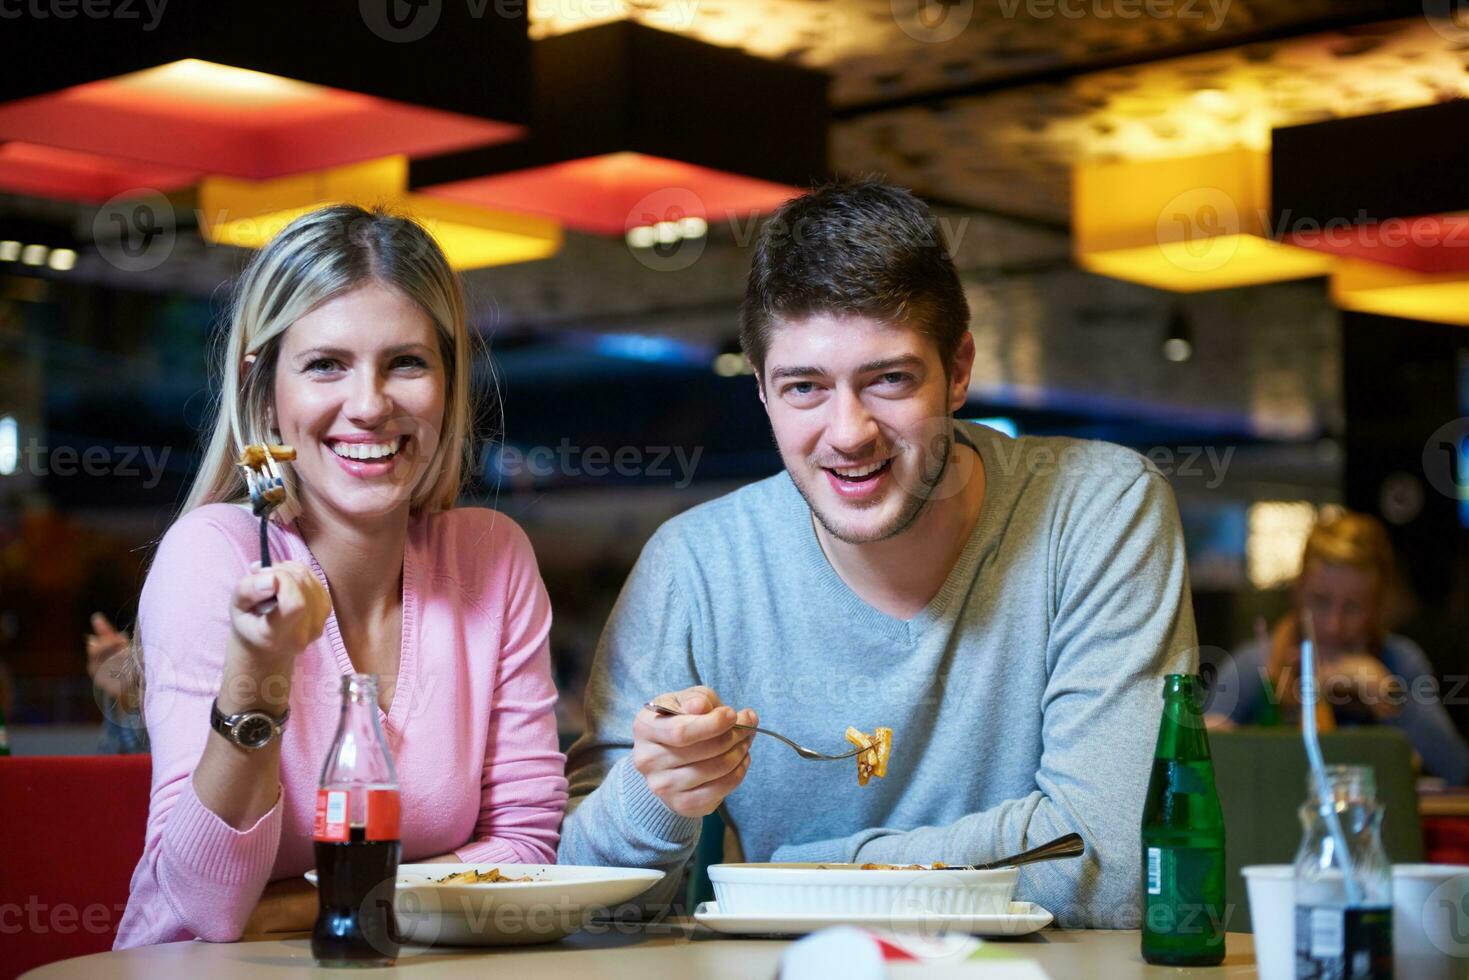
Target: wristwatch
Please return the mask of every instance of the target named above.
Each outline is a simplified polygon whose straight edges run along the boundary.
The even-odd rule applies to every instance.
[[[246,711],[225,716],[221,711],[216,700],[211,707],[210,723],[214,730],[236,745],[251,751],[263,748],[273,740],[281,736],[289,716],[289,709],[285,710],[278,718],[263,711]]]

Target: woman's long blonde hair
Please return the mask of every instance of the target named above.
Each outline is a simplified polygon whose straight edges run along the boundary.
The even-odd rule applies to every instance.
[[[228,334],[219,357],[220,386],[213,428],[200,467],[180,513],[211,503],[245,501],[248,495],[237,460],[245,445],[282,441],[271,428],[269,415],[281,340],[291,324],[326,301],[373,281],[397,289],[423,309],[435,325],[446,376],[445,413],[436,452],[409,496],[412,515],[453,507],[473,454],[472,342],[466,320],[461,284],[432,236],[414,220],[379,209],[368,210],[354,205],[333,205],[292,220],[249,264],[234,291]],[[286,502],[276,511],[282,521],[300,513],[300,494],[290,467],[285,467]],[[246,355],[254,355],[251,365],[242,371]]]

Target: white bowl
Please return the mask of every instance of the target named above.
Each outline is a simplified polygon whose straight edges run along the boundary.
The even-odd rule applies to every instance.
[[[716,864],[707,869],[722,913],[745,915],[787,915],[814,914],[837,915],[992,915],[1008,913],[1018,879],[1019,868],[1011,867],[985,871],[935,870],[862,870],[858,864]]]
[[[632,900],[664,877],[663,872],[639,869],[566,865],[433,863],[400,865],[393,904],[399,928],[408,942],[421,946],[444,945],[521,945],[556,941],[581,928],[590,917],[614,917],[620,904]],[[533,881],[466,884],[442,884],[437,880],[453,873],[475,869],[485,873],[495,867],[506,877],[531,877]],[[315,870],[306,872],[306,879],[316,884]]]

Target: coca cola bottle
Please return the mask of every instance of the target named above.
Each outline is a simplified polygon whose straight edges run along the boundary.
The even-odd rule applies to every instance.
[[[401,942],[393,913],[394,885],[401,853],[399,791],[393,760],[379,725],[377,707],[378,688],[376,675],[355,673],[342,678],[342,705],[338,729],[323,768],[316,802],[314,831],[319,911],[312,934],[312,953],[320,966],[385,966],[394,964]]]

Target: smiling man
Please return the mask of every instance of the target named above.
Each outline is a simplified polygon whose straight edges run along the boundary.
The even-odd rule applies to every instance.
[[[965,402],[975,352],[967,302],[931,211],[904,190],[871,181],[832,185],[787,203],[766,226],[756,247],[743,310],[742,335],[785,471],[667,521],[645,547],[603,633],[587,695],[588,731],[568,756],[571,802],[562,832],[562,862],[656,867],[671,872],[648,902],[668,901],[706,815],[719,807],[746,860],[972,864],[1000,857],[1075,831],[1089,844],[1084,859],[1037,865],[1022,873],[1018,898],[1039,902],[1067,925],[1137,926],[1140,818],[1166,673],[1196,669],[1196,645],[1182,536],[1169,486],[1140,455],[1109,444],[1055,438],[1011,438],[952,416]],[[734,724],[757,722],[815,749],[839,754],[845,729],[893,728],[892,760],[886,777],[858,787],[854,762],[807,762],[775,739],[752,739]],[[654,698],[687,717],[659,716],[642,705]]]

